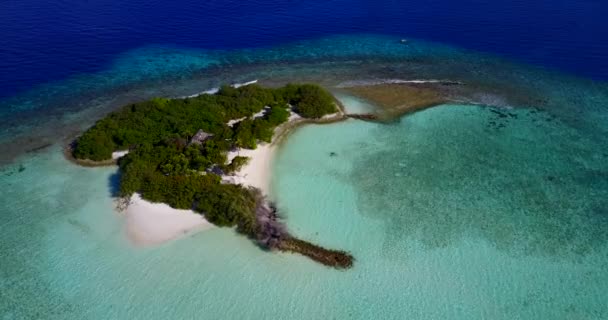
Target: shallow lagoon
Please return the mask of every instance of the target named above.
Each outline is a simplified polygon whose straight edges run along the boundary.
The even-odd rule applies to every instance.
[[[588,141],[583,133],[573,131],[556,120],[547,121],[546,115],[528,110],[509,110],[515,116],[499,120],[489,108],[450,105],[438,107],[411,115],[394,124],[380,125],[350,122],[328,126],[304,128],[292,136],[278,159],[275,183],[280,205],[288,214],[288,220],[295,233],[322,243],[347,245],[358,260],[352,273],[358,281],[344,283],[342,299],[362,303],[353,309],[354,318],[408,318],[425,319],[448,318],[468,319],[559,318],[604,318],[608,310],[602,292],[606,291],[608,255],[605,208],[608,194],[608,180],[600,175],[606,173],[606,161],[594,156],[600,146]],[[337,156],[329,158],[329,152],[335,152]]]

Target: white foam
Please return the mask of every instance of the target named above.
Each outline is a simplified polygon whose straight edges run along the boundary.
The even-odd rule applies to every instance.
[[[213,95],[211,94],[216,94],[219,90],[219,88],[212,88],[195,94],[186,96],[182,96],[178,97],[179,99],[192,98],[197,97],[201,95],[208,94]]]
[[[253,84],[256,84],[258,82],[257,78],[256,80],[249,81],[249,82],[241,83],[237,83],[230,85],[234,88],[237,88]]]
[[[182,98],[192,98],[200,96],[200,95],[209,94],[211,95],[216,93],[219,92],[220,88],[216,87],[198,93],[186,96],[182,96],[178,98],[184,99]],[[257,83],[259,81],[257,80],[258,79],[243,83],[235,83],[231,85],[231,87],[236,88],[237,88]]]
[[[446,79],[414,79],[410,80],[400,79],[370,79],[368,80],[358,80],[346,81],[341,83],[336,87],[340,88],[344,88],[360,86],[364,86],[386,84],[442,84],[463,84],[463,82]]]

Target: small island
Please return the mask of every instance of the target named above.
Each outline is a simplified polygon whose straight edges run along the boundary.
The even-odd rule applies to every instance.
[[[291,84],[278,88],[265,88],[255,84],[239,86],[222,86],[216,93],[176,99],[158,98],[128,105],[100,120],[72,143],[67,155],[76,163],[87,166],[118,164],[120,171],[120,184],[118,195],[123,199],[140,198],[152,203],[163,203],[175,209],[192,210],[214,225],[222,227],[236,227],[237,232],[251,238],[263,249],[299,253],[325,265],[341,269],[352,267],[354,258],[345,251],[326,249],[291,235],[279,218],[276,206],[267,199],[262,189],[241,184],[229,178],[251,160],[237,151],[255,149],[261,144],[268,144],[288,130],[293,121],[326,123],[345,119],[333,96],[320,86],[309,84]]]

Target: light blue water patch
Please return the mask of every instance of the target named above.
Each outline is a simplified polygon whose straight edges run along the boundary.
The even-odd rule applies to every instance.
[[[345,301],[363,301],[364,307],[352,307],[354,318],[476,319],[605,318],[608,308],[603,298],[608,288],[607,205],[608,191],[605,148],[592,139],[593,132],[578,132],[535,110],[500,110],[469,106],[444,106],[407,116],[398,124],[383,125],[355,122],[303,128],[292,136],[277,158],[274,188],[280,208],[284,211],[296,234],[320,243],[349,249],[357,259],[353,273],[360,280],[343,288]]]
[[[428,110],[403,119],[390,130],[376,130],[375,138],[391,143],[386,150],[363,158],[357,165],[351,177],[360,190],[359,202],[365,213],[386,222],[388,238],[403,239],[416,235],[430,247],[443,247],[463,237],[475,236],[490,242],[500,249],[515,254],[534,254],[551,257],[574,258],[603,247],[608,240],[608,158],[605,141],[596,139],[596,132],[590,127],[586,131],[574,129],[546,113],[533,110],[504,110],[466,106],[446,106]]]

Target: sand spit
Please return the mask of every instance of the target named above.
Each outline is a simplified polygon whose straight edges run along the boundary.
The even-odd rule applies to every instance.
[[[125,211],[126,219],[126,230],[127,236],[135,245],[144,246],[156,245],[202,230],[212,228],[214,225],[207,221],[202,215],[190,210],[175,209],[166,204],[160,203],[153,203],[142,199],[140,195],[136,193],[130,197],[130,202]]]

